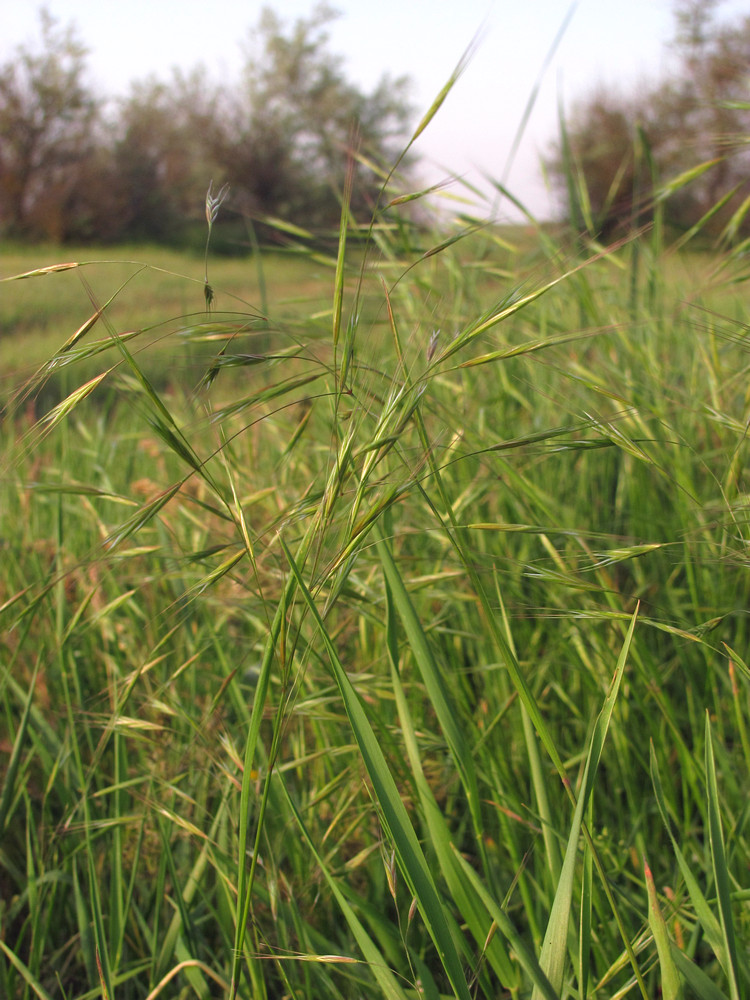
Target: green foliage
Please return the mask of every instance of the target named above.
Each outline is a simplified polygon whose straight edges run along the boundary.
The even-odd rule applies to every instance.
[[[746,137],[750,128],[746,98],[746,77],[750,43],[750,17],[726,25],[715,20],[714,4],[688,2],[676,6],[677,31],[674,46],[678,67],[666,78],[649,86],[642,85],[632,94],[601,88],[577,104],[546,164],[570,222],[580,231],[607,237],[634,230],[661,213],[667,223],[682,233],[697,226],[716,236],[723,233],[734,240],[747,234],[748,154]]]
[[[384,166],[396,159],[410,115],[407,80],[384,78],[368,95],[347,80],[341,59],[330,53],[326,27],[335,14],[324,4],[289,26],[265,8],[252,35],[241,82],[216,84],[200,66],[190,73],[173,72],[169,82],[151,78],[133,83],[128,95],[105,111],[102,99],[93,97],[85,82],[85,52],[71,28],[61,30],[47,14],[42,14],[42,35],[38,53],[22,47],[0,70],[0,230],[9,236],[65,242],[131,240],[199,246],[203,238],[201,206],[209,180],[231,184],[234,225],[222,239],[235,250],[258,238],[284,240],[277,220],[315,231],[337,231],[345,173],[356,158],[360,177],[349,206],[356,219],[368,223],[381,188]]]
[[[153,242],[184,242],[191,222],[195,223],[209,179],[223,170],[214,154],[215,136],[219,127],[220,94],[203,70],[198,69],[187,76],[175,70],[168,84],[152,78],[132,84],[129,96],[121,103],[114,127],[116,138],[112,154],[116,205],[114,209],[121,234],[130,239]]]
[[[59,29],[48,13],[41,10],[41,49],[38,53],[21,46],[14,58],[0,68],[0,225],[10,234],[63,239],[69,235],[71,208],[86,198],[86,186],[90,182],[89,167],[95,146],[98,104],[85,85],[84,76],[86,51],[78,41],[72,29]]]
[[[289,29],[269,8],[265,8],[249,44],[243,85],[234,101],[220,139],[220,159],[241,211],[252,217],[274,215],[311,229],[336,229],[347,164],[351,157],[362,153],[370,160],[361,167],[351,211],[362,222],[369,221],[383,180],[377,173],[396,158],[412,111],[406,99],[408,80],[384,78],[369,96],[347,81],[341,59],[329,53],[326,26],[336,16],[332,9],[321,3],[307,19],[299,18]]]

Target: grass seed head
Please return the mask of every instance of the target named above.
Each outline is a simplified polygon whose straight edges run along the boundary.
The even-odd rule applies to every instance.
[[[213,180],[211,180],[207,191],[205,204],[206,210],[206,217],[209,227],[211,227],[217,216],[219,208],[226,198],[229,192],[229,184],[225,183],[215,195],[213,193]]]

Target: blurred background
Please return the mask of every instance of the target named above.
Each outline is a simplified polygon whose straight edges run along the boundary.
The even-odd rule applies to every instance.
[[[747,175],[744,152],[750,23],[747,4],[733,0],[634,0],[628,6],[587,0],[541,0],[523,5],[481,0],[365,4],[351,0],[333,6],[293,0],[268,6],[236,0],[216,0],[208,14],[205,4],[136,0],[126,5],[79,0],[51,0],[42,8],[9,3],[0,48],[0,234],[59,242],[142,240],[183,244],[203,227],[203,200],[209,179],[232,186],[228,208],[247,221],[281,217],[306,230],[336,226],[348,154],[356,148],[361,157],[353,211],[368,220],[387,172],[455,69],[463,70],[438,114],[409,150],[395,194],[435,184],[495,219],[517,221],[527,212],[542,221],[590,211],[594,228],[609,233],[631,212],[638,143],[664,182],[699,163],[722,157],[721,167],[674,202],[673,223],[687,227]],[[586,181],[588,206],[570,207],[571,167]],[[568,122],[567,153],[561,138],[561,121]],[[246,223],[227,239],[243,242]],[[521,205],[501,195],[498,185],[509,190]]]

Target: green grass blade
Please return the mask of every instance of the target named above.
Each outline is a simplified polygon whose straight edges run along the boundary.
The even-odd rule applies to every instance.
[[[0,949],[20,974],[27,985],[40,1000],[53,1000],[26,966],[5,943],[0,937]]]
[[[723,966],[726,964],[720,925],[709,905],[696,879],[692,868],[688,863],[674,835],[668,812],[654,747],[652,742],[650,748],[650,771],[655,798],[660,815],[671,841],[673,849],[693,907],[708,942]]]
[[[36,660],[21,715],[13,742],[10,758],[7,763],[2,784],[2,794],[0,798],[0,841],[5,831],[11,804],[17,793],[16,782],[21,762],[22,751],[25,741],[32,708],[34,691],[40,665],[40,661]],[[31,622],[28,618],[26,632],[30,626]]]
[[[561,864],[559,843],[556,835],[547,787],[546,770],[543,766],[537,737],[526,707],[521,705],[524,744],[538,813],[541,824],[545,850],[544,857],[554,886],[559,880]],[[506,607],[498,580],[495,576],[497,598],[501,613],[506,641],[512,654],[518,659]],[[590,869],[591,851],[587,844],[587,858]]]
[[[701,176],[707,171],[713,168],[719,163],[718,159],[705,161],[682,172],[660,186],[655,195],[655,201],[661,201],[666,200]]]
[[[391,836],[402,873],[417,899],[420,912],[436,947],[441,962],[459,1000],[472,1000],[454,941],[451,935],[441,901],[425,858],[378,740],[370,725],[359,698],[351,683],[290,551],[281,539],[281,542],[304,601],[317,626],[327,651],[337,685],[356,741],[372,784],[375,798]]]
[[[465,876],[457,860],[448,823],[434,796],[423,770],[416,732],[398,669],[398,648],[395,626],[396,614],[388,580],[385,580],[387,642],[391,664],[391,680],[407,757],[420,801],[426,837],[436,855],[451,898],[492,968],[505,988],[514,989],[518,987],[518,978],[508,953],[497,936],[491,934],[491,922],[487,907]]]
[[[726,204],[730,202],[736,193],[739,187],[735,187],[727,192],[713,204],[697,222],[688,229],[680,239],[676,241],[672,249],[674,250],[681,249],[703,229],[715,216],[719,214]]]
[[[587,757],[580,791],[563,860],[563,865],[542,948],[540,964],[553,987],[558,993],[562,992],[567,946],[567,941],[578,852],[578,846],[584,814],[595,786],[595,778],[623,675],[634,631],[637,614],[637,608],[632,617],[617,663],[613,679],[602,709],[596,721]],[[541,1000],[541,994],[536,986],[531,1000]]]
[[[332,337],[334,349],[337,347],[340,335],[344,292],[344,285],[347,233],[350,222],[350,210],[355,164],[353,157],[349,158],[342,197],[341,212],[333,295]],[[346,349],[342,366],[348,365]],[[342,389],[345,381],[342,376],[339,384]]]
[[[446,688],[407,590],[389,548],[383,539],[378,538],[376,545],[395,607],[403,624],[415,663],[424,682],[430,702],[435,712],[460,775],[476,831],[481,836],[482,820],[475,766],[468,744],[458,723],[456,708],[450,704]]]
[[[534,990],[542,1000],[559,1000],[560,992],[554,988],[537,961],[507,915],[490,895],[474,870],[454,847],[454,851],[465,878],[483,901],[492,919],[515,953],[520,964],[534,984]]]
[[[665,921],[660,908],[653,876],[648,864],[644,858],[644,874],[647,888],[649,905],[649,922],[656,946],[661,974],[661,996],[666,1000],[683,1000],[684,994],[681,980],[674,962],[669,938]]]
[[[249,870],[247,856],[249,840],[250,797],[253,784],[253,765],[257,754],[260,731],[277,644],[288,605],[291,601],[296,584],[293,576],[289,576],[282,599],[279,603],[267,638],[256,684],[252,710],[245,748],[240,804],[240,816],[238,836],[238,862],[237,911],[230,997],[236,997],[240,983],[240,972],[247,929],[256,859],[255,855]]]
[[[586,1000],[591,973],[592,918],[593,878],[593,863],[591,847],[587,842],[584,847],[584,854],[582,870],[581,897],[581,908],[579,924],[579,946],[578,950],[579,966],[579,981],[580,993],[582,1000]],[[587,825],[591,826],[593,815],[593,802],[590,801],[587,816]]]
[[[85,820],[87,828],[86,834],[87,846],[89,903],[93,920],[93,925],[96,961],[100,983],[104,992],[105,989],[111,999],[114,995],[113,991],[109,955],[107,948],[107,938],[104,927],[104,918],[102,910],[101,895],[97,871],[96,871],[93,847],[89,831],[88,815]]]
[[[297,823],[301,833],[316,861],[340,908],[343,915],[353,934],[369,968],[383,992],[383,996],[391,1000],[406,1000],[406,995],[393,973],[388,967],[381,952],[370,936],[352,908],[316,847],[315,843],[306,826],[283,781],[278,778],[286,802]]]
[[[725,969],[729,982],[731,1000],[741,1000],[738,979],[738,957],[736,947],[731,902],[730,878],[727,865],[719,805],[719,799],[709,714],[707,710],[705,718],[705,760],[707,787],[707,802],[712,865],[717,891],[722,938],[726,960]]]
[[[81,888],[77,864],[73,869],[73,885],[77,925],[80,938],[84,963],[90,984],[95,983],[97,978],[96,953],[96,948],[93,935],[92,923]]]
[[[687,957],[676,945],[672,944],[672,959],[679,973],[691,989],[694,995],[702,1000],[728,1000],[727,995],[719,989],[706,973]]]
[[[449,78],[420,120],[410,139],[405,151],[411,146],[427,127],[433,119],[453,88],[468,66],[476,46],[476,39],[465,51]]]
[[[508,178],[519,148],[538,98],[545,74],[549,67],[566,33],[578,6],[580,0],[573,0],[568,9],[547,51],[527,100],[513,139],[505,164],[499,186],[504,187],[507,183]]]

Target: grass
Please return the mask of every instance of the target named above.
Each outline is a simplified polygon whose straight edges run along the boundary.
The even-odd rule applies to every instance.
[[[748,570],[746,271],[731,256],[663,253],[650,238],[580,256],[540,229],[535,240],[470,226],[459,240],[381,225],[366,262],[340,244],[339,259],[208,262],[219,311],[202,311],[203,261],[127,251],[139,264],[86,265],[2,285],[2,305],[15,336],[2,349],[19,359],[3,424],[0,603],[4,620],[0,739],[4,775],[0,803],[0,995],[10,998],[325,997],[740,997],[748,990],[750,921],[743,876],[748,866]],[[53,253],[20,253],[6,274],[56,263]],[[30,330],[46,330],[46,363],[27,354]],[[114,295],[95,324],[62,346]]]
[[[199,361],[190,353],[195,337],[187,344],[182,332],[205,321],[204,259],[156,247],[120,247],[102,254],[89,248],[29,247],[8,244],[0,246],[3,278],[35,271],[41,264],[50,268],[72,262],[81,264],[72,274],[66,270],[51,271],[42,280],[28,280],[5,285],[0,301],[0,322],[4,331],[13,331],[0,342],[0,363],[3,373],[0,394],[6,401],[14,389],[54,355],[72,333],[90,320],[100,306],[107,304],[107,319],[118,333],[138,331],[138,349],[148,348],[145,361],[153,377],[164,386],[163,374],[179,353],[181,365]],[[223,258],[212,264],[213,279],[222,292],[214,304],[214,313],[243,324],[253,321],[259,327],[270,299],[274,305],[274,321],[281,324],[327,309],[325,278],[330,265],[325,259],[289,252],[266,255],[261,268],[253,257]],[[95,363],[87,366],[92,376],[98,369]]]

